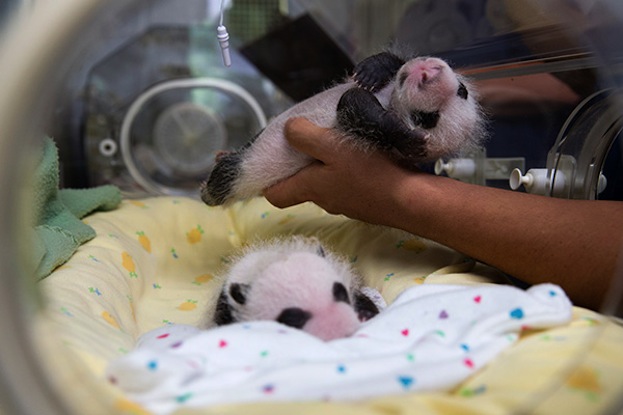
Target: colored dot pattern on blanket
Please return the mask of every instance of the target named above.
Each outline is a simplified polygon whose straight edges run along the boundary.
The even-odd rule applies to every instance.
[[[180,405],[199,405],[270,400],[296,400],[301,399],[334,400],[360,398],[417,391],[446,390],[455,387],[463,380],[485,365],[499,353],[515,341],[526,322],[541,327],[553,326],[569,321],[571,305],[559,287],[549,285],[535,286],[526,292],[509,286],[466,287],[445,285],[422,285],[407,290],[380,314],[363,325],[353,337],[324,342],[302,331],[271,321],[239,323],[203,331],[188,326],[176,325],[161,328],[144,336],[136,350],[112,363],[108,370],[108,378],[114,378],[118,387],[129,384],[132,390],[139,389],[137,382],[144,382],[144,395],[133,394],[140,404],[158,413],[163,409]],[[137,377],[136,367],[142,364],[147,368]],[[227,382],[218,381],[222,376]]]

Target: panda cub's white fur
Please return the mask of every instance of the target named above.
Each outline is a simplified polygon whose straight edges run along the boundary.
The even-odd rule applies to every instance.
[[[294,117],[304,117],[323,127],[337,129],[341,136],[365,148],[377,148],[386,152],[398,162],[407,167],[416,167],[418,163],[432,161],[444,156],[454,155],[474,149],[485,137],[484,118],[473,87],[466,78],[454,72],[445,61],[432,57],[418,57],[406,61],[395,55],[386,52],[366,58],[356,66],[353,76],[345,82],[309,98],[276,117],[247,146],[219,157],[209,178],[202,184],[201,197],[207,205],[222,205],[260,195],[263,190],[291,176],[312,162],[310,157],[295,150],[288,144],[284,136],[284,127],[287,120]]]
[[[288,239],[256,243],[245,249],[233,261],[224,279],[224,284],[215,308],[214,321],[218,326],[242,321],[263,320],[274,320],[286,325],[304,330],[324,340],[329,340],[350,335],[359,327],[360,323],[378,313],[378,309],[370,299],[361,293],[361,280],[346,260],[327,250],[315,238],[293,237]]]
[[[285,124],[288,119],[296,117],[304,117],[321,126],[332,127],[336,125],[336,115],[335,106],[341,95],[356,84],[351,81],[315,95],[275,117],[253,141],[249,146],[218,160],[214,170],[211,175],[202,185],[201,193],[203,201],[210,206],[226,204],[239,200],[244,200],[260,195],[262,190],[294,174],[314,160],[310,157],[293,149],[287,142],[283,134]],[[218,169],[222,167],[226,171],[222,173]]]

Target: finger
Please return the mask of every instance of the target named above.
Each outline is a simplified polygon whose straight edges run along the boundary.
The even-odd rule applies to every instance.
[[[263,195],[270,203],[279,208],[284,208],[306,202],[311,201],[313,196],[310,193],[310,179],[315,173],[316,169],[321,168],[322,164],[319,162],[314,162],[301,170],[294,175],[264,190]]]
[[[339,143],[336,135],[331,129],[321,127],[304,118],[292,118],[286,121],[284,128],[284,133],[287,140],[293,148],[318,160],[323,161],[334,152]]]

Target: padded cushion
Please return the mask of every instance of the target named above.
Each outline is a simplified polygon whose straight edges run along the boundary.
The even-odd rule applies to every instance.
[[[173,322],[204,327],[211,314],[220,286],[219,278],[235,250],[255,240],[294,234],[316,236],[328,246],[348,257],[363,276],[366,284],[376,288],[389,303],[408,286],[426,283],[478,284],[494,282],[496,273],[443,246],[402,232],[365,224],[329,214],[309,203],[283,210],[276,209],[260,198],[226,208],[211,208],[194,199],[167,197],[140,200],[125,200],[116,211],[93,214],[84,221],[97,231],[97,237],[82,246],[71,259],[39,284],[46,299],[47,325],[61,338],[64,351],[79,357],[82,368],[104,383],[104,370],[109,361],[131,350],[138,335]],[[619,350],[623,340],[622,330],[607,319],[588,310],[576,309],[574,321],[570,325],[545,332],[525,332],[523,339],[489,366],[452,393],[422,394],[383,398],[360,404],[340,404],[318,403],[272,405],[220,408],[216,413],[257,413],[263,408],[275,413],[359,413],[381,413],[385,410],[419,413],[424,410],[442,413],[500,413],[516,407],[555,409],[555,413],[593,413],[612,403],[623,386],[623,357]],[[139,408],[110,391],[118,409],[125,408],[130,413],[138,413]]]

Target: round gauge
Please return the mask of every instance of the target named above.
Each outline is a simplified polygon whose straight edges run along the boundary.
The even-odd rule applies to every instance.
[[[140,187],[153,194],[184,195],[196,196],[201,182],[208,177],[214,165],[215,157],[219,152],[236,149],[244,145],[266,125],[265,115],[256,100],[243,88],[231,81],[211,78],[193,78],[166,81],[143,92],[129,107],[121,124],[120,139],[121,154],[129,175]]]
[[[227,132],[223,123],[213,111],[203,106],[190,102],[183,102],[174,104],[159,115],[154,126],[153,135],[155,149],[165,163],[178,175],[194,175],[203,173],[213,166],[213,154],[224,148],[227,141]]]

